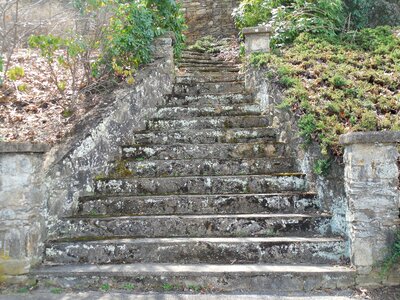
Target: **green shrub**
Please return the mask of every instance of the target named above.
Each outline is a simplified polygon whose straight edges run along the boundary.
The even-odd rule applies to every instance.
[[[398,0],[344,0],[347,19],[347,24],[348,28],[355,29],[361,29],[367,27],[374,27],[384,25],[388,25],[395,26],[400,25],[400,5]]]
[[[271,40],[272,47],[278,47],[287,44],[292,43],[297,36],[303,32],[334,37],[341,32],[344,21],[344,13],[342,0],[321,0],[317,1],[311,0],[244,0],[234,12],[234,16],[236,24],[239,29],[246,27],[268,24],[274,28],[275,34]]]
[[[47,61],[50,68],[54,68],[53,64],[56,63],[70,70],[74,91],[83,85],[75,81],[78,66],[84,67],[87,85],[97,78],[107,78],[114,77],[126,80],[129,84],[134,81],[133,77],[139,66],[152,60],[152,45],[154,38],[171,31],[174,36],[174,53],[179,56],[184,46],[185,39],[183,33],[186,28],[185,21],[179,5],[173,0],[140,0],[136,1],[116,0],[75,0],[73,5],[87,18],[92,18],[101,10],[105,10],[111,15],[107,25],[102,25],[98,33],[91,36],[86,36],[75,33],[71,34],[69,38],[62,38],[50,35],[44,36],[31,36],[29,43],[31,47],[39,49]],[[56,78],[51,78],[62,95],[65,90]],[[93,53],[97,53],[97,58],[93,59]],[[64,52],[60,56],[59,52]]]

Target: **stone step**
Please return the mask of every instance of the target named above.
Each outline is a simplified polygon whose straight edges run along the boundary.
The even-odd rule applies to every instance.
[[[166,287],[175,291],[182,291],[190,286],[203,288],[210,292],[274,292],[278,293],[289,292],[343,289],[355,287],[356,283],[356,275],[355,270],[344,266],[308,265],[297,266],[292,264],[284,265],[249,264],[245,265],[218,264],[214,265],[200,264],[183,265],[175,264],[131,264],[127,265],[74,265],[46,267],[41,267],[31,272],[38,278],[39,286],[44,286],[50,282],[56,286],[68,289],[87,290],[98,290],[104,283],[113,288],[121,287],[127,283],[134,283],[136,292],[145,291],[165,291]]]
[[[161,215],[202,214],[227,214],[278,213],[315,213],[320,207],[320,203],[316,194],[312,193],[279,193],[277,194],[237,194],[215,195],[183,195],[161,196],[89,196],[80,198],[78,208],[77,214],[81,216],[108,216],[112,215],[116,216],[129,215]]]
[[[183,57],[187,56],[200,57],[206,57],[210,59],[212,58],[216,58],[217,56],[217,55],[210,53],[205,52],[201,52],[190,50],[183,50],[181,56]]]
[[[67,242],[80,240],[84,241],[96,239],[125,238],[192,237],[199,237],[203,238],[212,237],[275,237],[280,236],[315,237],[330,234],[330,229],[331,216],[326,214],[233,214],[231,215],[181,215],[149,216],[75,217],[67,218],[60,220],[49,234],[49,241],[62,241]]]
[[[222,82],[226,82],[243,81],[244,79],[244,75],[242,74],[237,74],[233,72],[225,72],[227,73],[219,72],[210,72],[206,73],[199,72],[195,73],[183,73],[177,76],[176,77],[176,83],[183,84],[204,83],[214,82],[215,83]]]
[[[134,133],[133,143],[134,145],[163,144],[191,143],[195,144],[220,143],[228,143],[266,141],[275,141],[277,138],[276,129],[269,127],[262,127],[260,128],[243,128],[221,129],[204,129],[200,131],[198,130],[183,129],[179,131],[155,131],[139,133]]]
[[[123,164],[124,170],[129,170],[130,176],[141,177],[156,177],[179,176],[206,176],[243,175],[261,175],[283,173],[293,173],[297,171],[295,159],[283,157],[271,159],[267,158],[245,159],[238,160],[232,159],[207,159],[177,160],[158,160],[132,161],[118,162],[119,167]],[[111,174],[118,174],[117,170]]]
[[[94,187],[96,193],[104,195],[122,195],[126,194],[133,195],[160,195],[205,194],[217,194],[264,193],[301,191],[305,191],[307,187],[307,183],[304,174],[284,174],[280,175],[246,175],[224,176],[204,176],[182,177],[125,178],[123,179],[103,179],[95,180]]]
[[[174,94],[187,95],[213,94],[217,94],[238,93],[245,92],[245,86],[244,81],[234,81],[230,82],[205,82],[201,83],[197,82],[185,83],[178,83],[174,84],[173,91]]]
[[[262,112],[260,106],[256,104],[251,105],[241,105],[223,106],[195,107],[183,107],[179,106],[175,107],[167,107],[159,108],[155,114],[154,118],[167,120],[172,119],[177,119],[194,117],[198,117],[237,116],[260,116]]]
[[[260,238],[244,237],[242,238],[158,238],[136,239],[122,239],[95,241],[61,242],[54,242],[46,245],[45,256],[45,264],[52,264],[120,264],[143,263],[214,264],[247,264],[252,263],[257,264],[290,264],[294,262],[298,264],[344,264],[345,244],[341,238],[309,238],[287,237],[276,237]]]
[[[208,107],[219,106],[228,106],[237,105],[250,104],[254,102],[254,98],[251,94],[233,93],[229,94],[221,95],[203,95],[199,96],[197,95],[193,96],[187,95],[166,95],[166,106],[182,106],[199,107],[204,106]]]
[[[152,159],[158,160],[175,159],[227,159],[234,158],[238,159],[249,158],[263,158],[285,156],[287,152],[285,143],[269,142],[259,142],[257,143],[232,143],[196,144],[157,145],[143,146],[122,146],[122,159],[133,159],[137,160]]]
[[[192,57],[186,56],[182,58],[177,62],[177,66],[185,65],[189,64],[198,65],[198,64],[203,65],[219,65],[230,66],[239,67],[240,65],[234,63],[229,61],[225,61],[220,59],[211,57],[212,58],[202,57]]]
[[[195,59],[190,59],[190,60],[179,62],[177,65],[179,69],[204,68],[220,68],[221,71],[228,69],[235,69],[240,70],[241,66],[241,65],[228,62],[220,60]]]
[[[216,65],[210,65],[204,64],[206,65],[194,64],[181,64],[180,67],[179,72],[195,73],[198,72],[213,72],[211,73],[220,72],[230,72],[237,73],[241,72],[241,68],[238,66],[227,66],[222,64]]]
[[[268,127],[270,123],[269,117],[263,116],[235,116],[231,117],[225,116],[220,117],[200,117],[183,119],[173,120],[151,120],[147,121],[146,126],[147,130],[163,131],[174,130],[185,130],[183,129],[200,130],[209,129],[213,128],[218,129],[222,128],[226,129],[235,127],[236,128],[266,127]]]

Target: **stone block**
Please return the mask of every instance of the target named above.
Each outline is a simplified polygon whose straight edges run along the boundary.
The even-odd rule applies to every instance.
[[[259,52],[263,52],[265,53],[270,51],[270,42],[271,28],[267,26],[262,26],[258,27],[244,28],[243,30],[243,34],[245,38],[245,43],[246,55],[250,55],[252,53]]]

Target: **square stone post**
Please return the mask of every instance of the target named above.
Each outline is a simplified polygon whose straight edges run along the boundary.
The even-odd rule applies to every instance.
[[[260,52],[266,53],[270,51],[270,37],[272,32],[271,27],[267,26],[260,26],[256,27],[243,28],[242,32],[245,39],[245,48],[246,56],[250,55],[251,53]]]
[[[270,38],[272,30],[269,26],[260,26],[256,27],[243,28],[242,32],[245,39],[245,52],[246,58],[249,58],[252,53],[266,53],[270,52]],[[248,64],[245,76],[245,86],[246,90],[250,92],[254,92],[257,88],[257,83],[258,83],[256,71],[251,65]],[[262,93],[266,94],[265,89]]]
[[[44,153],[48,150],[49,146],[42,144],[18,143],[12,143],[0,142],[0,284],[4,282],[15,282],[25,280],[24,275],[28,273],[31,267],[41,261],[42,255],[42,249],[40,244],[44,223],[43,207],[45,199],[41,172],[44,159]]]
[[[357,268],[358,278],[358,283],[362,285],[370,285],[379,284],[380,280],[378,274],[381,264],[388,252],[393,241],[393,237],[399,217],[399,172],[397,163],[399,155],[397,146],[400,141],[400,132],[366,132],[364,133],[352,133],[341,136],[340,141],[345,147],[344,157],[345,167],[345,178],[344,178],[349,210],[348,218],[351,243],[351,256],[352,264]]]

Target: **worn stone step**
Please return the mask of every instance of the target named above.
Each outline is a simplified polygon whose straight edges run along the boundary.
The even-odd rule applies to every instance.
[[[201,64],[199,65],[218,65],[231,66],[238,67],[239,65],[229,61],[225,61],[220,59],[211,57],[212,58],[202,57],[193,57],[185,56],[177,62],[177,66],[192,64],[195,65]]]
[[[251,105],[237,105],[225,106],[193,107],[184,107],[180,106],[174,107],[167,107],[159,108],[155,114],[154,118],[167,120],[172,119],[177,119],[193,117],[230,116],[249,116],[251,115],[256,116],[260,116],[262,112],[261,107],[256,104]]]
[[[159,160],[131,161],[118,162],[118,167],[121,168],[121,163],[124,170],[129,170],[130,176],[141,177],[155,177],[178,176],[198,176],[209,175],[213,176],[234,175],[256,175],[284,173],[293,173],[297,171],[295,159],[283,157],[271,159],[267,158],[245,159],[238,160],[234,159],[212,159],[170,160]],[[110,174],[118,174],[118,170],[116,170]]]
[[[214,143],[224,143],[266,141],[273,141],[277,139],[276,129],[271,127],[264,127],[260,128],[243,128],[221,129],[204,129],[200,131],[198,130],[182,129],[179,131],[155,131],[139,133],[134,133],[133,143],[138,145],[157,144],[166,144],[189,143],[199,144]]]
[[[306,237],[330,234],[330,225],[331,217],[325,214],[233,214],[231,215],[180,215],[150,216],[92,217],[80,217],[68,218],[60,220],[49,234],[49,241],[57,240],[66,242],[80,240],[119,238],[127,238],[188,237],[245,237],[266,237],[289,236]]]
[[[211,129],[212,128],[219,129],[221,128],[226,129],[235,127],[236,128],[266,127],[268,127],[270,123],[270,118],[266,116],[235,116],[231,117],[223,116],[221,117],[200,117],[183,119],[175,120],[151,120],[147,121],[146,126],[147,130],[163,131],[174,130],[182,130],[186,129],[197,130]]]
[[[255,143],[225,143],[203,144],[187,144],[165,145],[135,146],[122,146],[122,159],[133,159],[137,160],[152,159],[160,160],[161,159],[216,159],[226,159],[235,158],[239,159],[246,158],[254,158],[277,157],[286,155],[286,146],[284,143],[270,142],[259,142]]]
[[[88,196],[80,198],[78,208],[77,214],[81,216],[102,216],[112,215],[116,216],[129,215],[161,215],[202,214],[227,214],[276,213],[312,213],[317,211],[320,207],[320,203],[319,199],[315,193],[277,193],[273,194],[236,194],[214,195],[183,195],[161,196]]]
[[[120,194],[143,195],[166,195],[171,194],[175,195],[188,194],[213,194],[244,193],[265,193],[289,191],[305,191],[307,187],[307,183],[304,174],[284,174],[280,175],[247,175],[225,176],[168,177],[138,178],[114,179],[103,179],[95,180],[94,186],[95,192],[99,194],[116,195]]]
[[[356,283],[356,274],[354,269],[345,266],[307,265],[298,266],[291,264],[287,265],[245,264],[241,265],[221,264],[193,264],[189,265],[169,264],[130,264],[128,265],[74,265],[46,267],[42,267],[32,271],[32,275],[36,276],[39,286],[44,286],[50,282],[54,285],[64,288],[82,290],[98,290],[102,285],[107,284],[113,288],[119,288],[128,283],[133,283],[136,291],[165,291],[166,285],[176,291],[182,291],[190,286],[203,288],[210,292],[274,292],[278,293],[289,292],[343,289],[355,287]]]
[[[197,82],[183,83],[176,83],[173,88],[173,94],[189,95],[212,94],[217,94],[238,93],[245,92],[245,86],[244,81],[232,81],[228,82],[205,82],[201,83]]]
[[[254,98],[251,94],[235,93],[230,93],[232,94],[218,95],[214,94],[197,96],[199,95],[192,96],[188,95],[176,95],[172,94],[166,96],[166,106],[184,106],[197,107],[206,106],[210,107],[219,106],[227,106],[238,105],[249,104],[254,102]]]
[[[221,82],[226,82],[243,81],[244,79],[244,75],[242,74],[238,74],[231,72],[225,72],[227,73],[219,72],[209,72],[205,73],[199,72],[195,72],[197,73],[188,73],[178,74],[176,77],[176,83],[186,84],[201,83],[207,83],[212,82],[216,83]]]
[[[76,263],[93,264],[161,263],[199,264],[203,263],[212,264],[225,264],[270,263],[289,264],[294,262],[298,265],[310,263],[319,264],[343,264],[345,255],[345,244],[342,238],[310,238],[288,237],[271,237],[263,238],[244,237],[240,238],[158,238],[136,239],[121,239],[97,241],[55,242],[46,245],[45,264],[72,264]]]
[[[215,73],[216,72],[232,72],[237,73],[241,72],[241,67],[239,66],[226,66],[221,64],[217,65],[210,65],[190,64],[182,64],[181,63],[179,72],[195,73],[196,72],[211,72]]]
[[[194,68],[192,69],[203,68],[218,68],[223,71],[223,70],[230,69],[235,69],[239,70],[241,67],[241,65],[219,60],[215,60],[195,59],[189,59],[191,60],[186,60],[178,63],[177,65],[179,69],[189,69]]]

